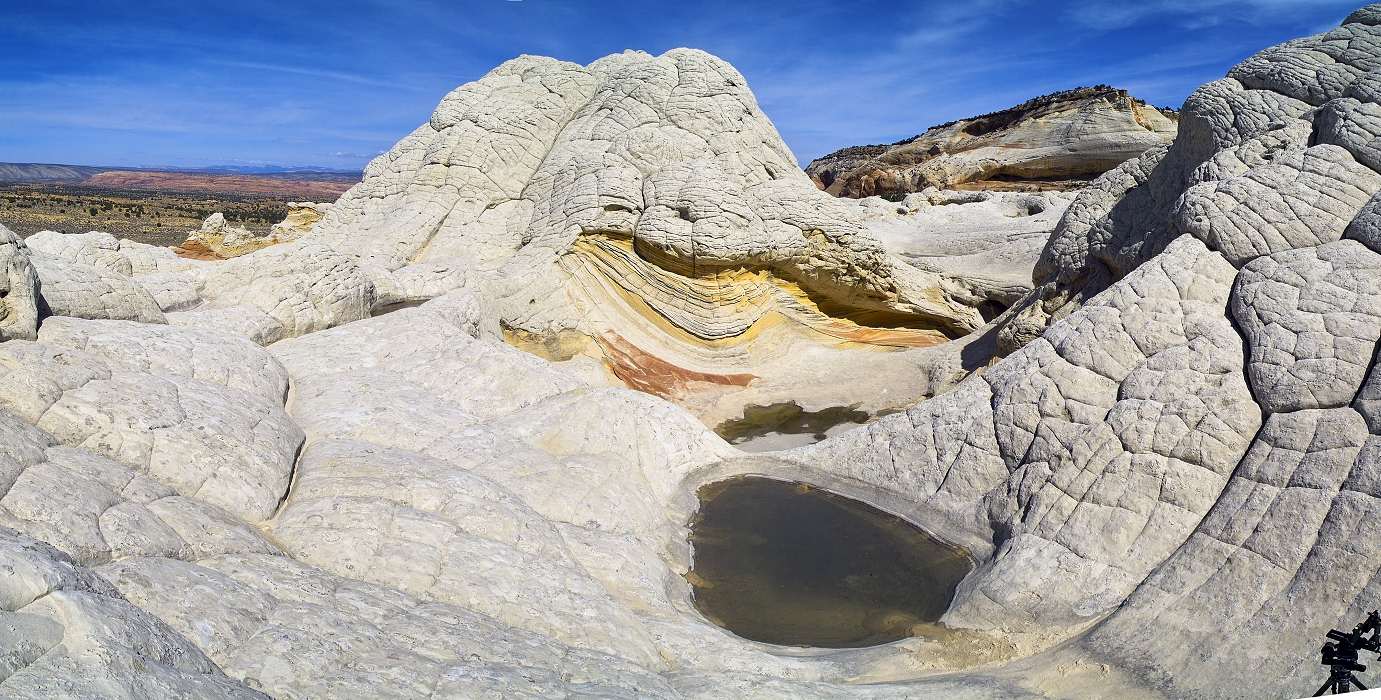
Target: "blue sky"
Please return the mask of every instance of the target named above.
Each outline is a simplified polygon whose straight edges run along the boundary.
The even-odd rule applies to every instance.
[[[1009,106],[1038,94],[1080,85],[1110,83],[1158,105],[1177,106],[1196,87],[1262,47],[1333,27],[1362,0],[1124,0],[1105,2],[986,0],[939,2],[850,0],[732,1],[466,0],[347,2],[294,2],[290,0],[83,2],[0,0],[0,161],[120,165],[280,164],[358,168],[425,120],[444,93],[520,53],[542,54],[582,63],[631,47],[657,53],[679,46],[699,47],[729,60],[747,77],[762,106],[803,163],[841,146],[899,140],[936,123]]]

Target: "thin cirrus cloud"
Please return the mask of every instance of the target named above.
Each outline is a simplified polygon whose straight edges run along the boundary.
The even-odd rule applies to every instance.
[[[1104,30],[1121,29],[1133,26],[1150,18],[1164,18],[1177,27],[1199,29],[1235,24],[1266,24],[1306,13],[1314,14],[1322,19],[1339,20],[1358,5],[1357,0],[1143,0],[1135,3],[1112,2],[1104,3],[1092,2],[1069,10],[1065,15],[1068,19],[1091,28]],[[1335,21],[1306,25],[1301,31],[1312,31],[1336,25]]]
[[[353,161],[366,160],[381,155],[385,151],[379,151],[371,154],[367,153],[350,152],[342,151],[338,151],[328,154],[332,158]]]
[[[340,71],[300,66],[275,64],[251,61],[211,60],[208,65],[242,69],[253,71],[269,71],[330,81],[337,81],[362,85],[392,88],[407,88],[407,84],[401,84],[397,81]]]
[[[896,141],[940,122],[1000,109],[1042,93],[1099,82],[1125,87],[1156,105],[1178,105],[1198,84],[1220,76],[1234,63],[1265,46],[1335,25],[1359,0],[1143,0],[1136,2],[973,0],[959,2],[864,0],[796,0],[786,12],[779,3],[708,0],[667,4],[628,0],[471,0],[362,0],[346,9],[328,0],[239,0],[235,3],[151,0],[137,13],[118,3],[76,0],[61,5],[33,3],[12,8],[0,32],[0,161],[197,165],[241,160],[292,165],[360,166],[423,122],[446,92],[521,53],[543,54],[583,64],[630,47],[656,54],[678,46],[700,47],[729,61],[742,72],[786,142],[803,162],[845,145]]]

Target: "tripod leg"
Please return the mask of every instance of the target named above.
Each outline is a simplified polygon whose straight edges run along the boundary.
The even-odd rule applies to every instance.
[[[1352,683],[1356,685],[1359,689],[1364,690],[1369,689],[1363,683],[1354,676],[1350,675],[1350,679]]]
[[[1312,697],[1319,697],[1325,695],[1332,687],[1334,683],[1334,679],[1330,677],[1318,690]]]

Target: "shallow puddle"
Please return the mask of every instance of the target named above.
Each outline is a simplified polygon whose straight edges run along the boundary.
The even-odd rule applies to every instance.
[[[763,406],[744,406],[742,418],[726,421],[715,427],[715,431],[728,442],[747,452],[760,452],[780,450],[814,443],[868,421],[876,416],[850,406],[837,406],[815,411],[807,411],[792,400]]]
[[[843,648],[870,646],[910,637],[932,627],[952,601],[956,586],[973,567],[965,550],[939,541],[904,520],[863,503],[804,484],[756,477],[742,477],[704,486],[699,493],[701,507],[691,523],[694,564],[687,578],[693,586],[695,606],[710,620],[744,638],[779,645]]]

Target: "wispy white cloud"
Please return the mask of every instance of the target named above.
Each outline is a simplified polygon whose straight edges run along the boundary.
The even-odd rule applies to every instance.
[[[0,148],[30,160],[107,161],[118,156],[170,162],[196,157],[225,163],[225,154],[276,162],[364,160],[422,123],[443,94],[519,53],[545,54],[582,64],[628,47],[658,53],[678,45],[704,48],[731,61],[747,78],[782,135],[803,160],[854,143],[893,141],[940,122],[1009,106],[1039,93],[1097,82],[1115,83],[1159,104],[1178,104],[1199,82],[1216,77],[1247,53],[1295,36],[1329,29],[1361,0],[1051,0],[1035,3],[1018,0],[795,0],[788,4],[737,0],[649,3],[644,0],[476,0],[357,0],[348,12],[336,12],[328,0],[238,0],[219,9],[214,35],[208,37],[203,10],[190,3],[165,2],[157,12],[134,13],[98,0],[72,0],[71,4],[22,3],[0,28]]]
[[[1155,18],[1166,18],[1182,29],[1197,30],[1227,25],[1257,24],[1295,17],[1317,17],[1321,10],[1342,9],[1343,13],[1357,4],[1357,0],[1143,0],[1136,2],[1085,2],[1067,9],[1064,16],[1094,31],[1107,31],[1125,29]],[[1300,30],[1302,34],[1316,26],[1318,22],[1311,22]]]
[[[1013,0],[967,0],[959,2],[922,3],[893,19],[898,25],[899,32],[895,41],[895,47],[902,50],[915,49],[938,51],[948,50],[962,40],[976,37],[990,30],[990,25],[1002,18],[1002,10],[1013,5]]]
[[[343,151],[330,152],[329,157],[337,159],[342,159],[354,161],[368,160],[384,153],[382,150],[371,153]]]
[[[270,71],[325,80],[331,80],[362,85],[393,88],[407,88],[407,85],[401,85],[395,80],[389,80],[352,73],[306,66],[299,66],[250,61],[212,59],[207,64],[258,71]]]

